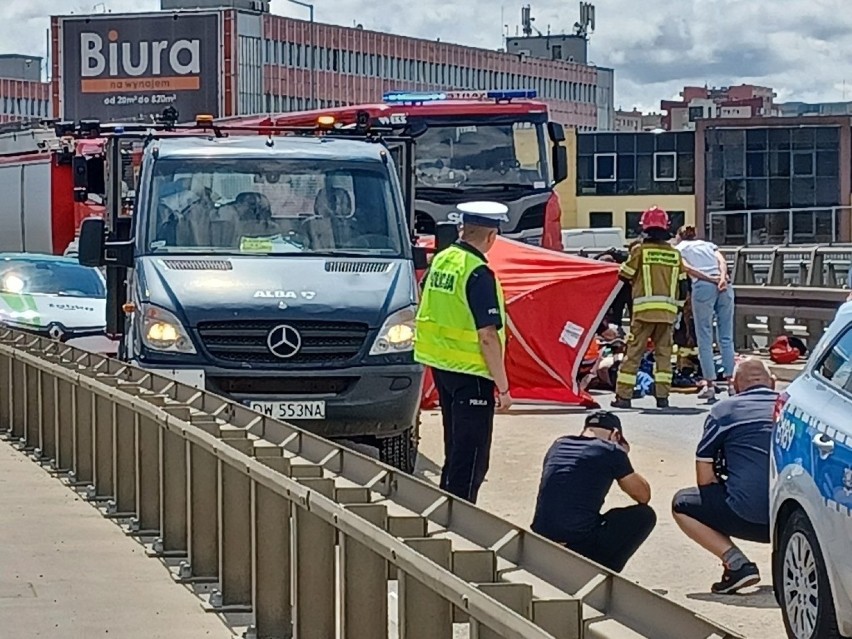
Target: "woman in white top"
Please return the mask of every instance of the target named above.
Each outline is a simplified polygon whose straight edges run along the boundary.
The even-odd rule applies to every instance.
[[[676,238],[676,245],[689,269],[697,274],[691,274],[692,284],[692,306],[702,374],[705,380],[705,387],[699,396],[708,400],[716,397],[716,368],[714,362],[714,333],[713,326],[715,317],[722,362],[726,379],[730,380],[734,372],[735,354],[733,335],[734,325],[734,291],[728,280],[728,268],[726,260],[714,243],[697,239],[696,230],[691,225],[679,228]],[[707,281],[696,276],[703,275],[715,281]]]

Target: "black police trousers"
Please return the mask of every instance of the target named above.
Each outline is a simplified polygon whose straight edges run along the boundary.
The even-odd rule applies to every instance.
[[[495,407],[495,383],[491,380],[476,376],[433,369],[435,383],[441,405],[444,434],[444,464],[441,477],[440,487],[447,492],[475,504],[480,487],[484,481],[489,465]]]

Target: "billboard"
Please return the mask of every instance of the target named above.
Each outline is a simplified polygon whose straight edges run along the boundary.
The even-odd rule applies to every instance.
[[[61,117],[68,120],[96,118],[102,121],[148,121],[171,105],[179,112],[180,122],[192,121],[198,113],[219,116],[219,59],[220,19],[217,13],[106,15],[60,18]]]

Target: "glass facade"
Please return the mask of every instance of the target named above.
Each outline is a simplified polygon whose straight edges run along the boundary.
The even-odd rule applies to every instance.
[[[840,181],[840,127],[781,127],[737,129],[716,128],[705,131],[705,203],[711,223],[711,236],[727,243],[750,243],[819,242],[831,241],[839,223],[837,214],[831,209],[841,204]],[[751,211],[747,215],[736,211]]]
[[[586,133],[577,135],[577,195],[688,195],[694,193],[694,132],[676,132]]]

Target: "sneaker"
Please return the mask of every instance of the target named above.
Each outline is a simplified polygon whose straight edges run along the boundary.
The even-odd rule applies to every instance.
[[[755,563],[745,563],[739,570],[733,571],[725,568],[721,581],[711,586],[711,591],[716,594],[732,594],[741,589],[758,584],[760,581],[760,573]]]
[[[632,403],[630,399],[624,399],[616,397],[611,403],[611,407],[615,408],[624,409],[632,409]]]
[[[714,385],[708,384],[697,395],[698,399],[707,400],[714,400],[716,397],[716,389]]]
[[[656,405],[658,409],[668,409],[670,406],[669,399],[667,398],[657,398],[656,401]]]

